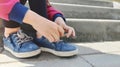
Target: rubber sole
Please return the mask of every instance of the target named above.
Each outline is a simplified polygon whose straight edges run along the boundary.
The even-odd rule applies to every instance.
[[[5,46],[4,45],[5,50],[6,50],[13,54],[15,57],[20,58],[27,58],[35,56],[41,53],[41,49],[35,50],[30,52],[26,52],[20,53],[15,52],[7,47]]]
[[[68,51],[64,52],[60,51],[57,51],[50,49],[42,47],[41,46],[41,51],[46,52],[52,53],[53,54],[57,56],[63,57],[67,57],[77,55],[78,53],[78,49],[77,49],[73,51]]]

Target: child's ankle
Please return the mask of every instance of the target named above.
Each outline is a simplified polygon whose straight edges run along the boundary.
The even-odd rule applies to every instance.
[[[10,34],[4,33],[4,37],[7,37],[5,38],[9,37]]]
[[[16,32],[21,28],[17,27],[19,28],[5,28],[4,36],[7,37],[11,34]]]

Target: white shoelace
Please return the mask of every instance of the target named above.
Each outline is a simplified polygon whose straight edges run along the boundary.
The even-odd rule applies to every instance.
[[[23,44],[21,43],[27,42],[32,40],[34,39],[21,31],[23,30],[20,30],[16,33],[18,34],[12,34],[17,37],[15,38],[18,40],[16,40],[18,45]]]

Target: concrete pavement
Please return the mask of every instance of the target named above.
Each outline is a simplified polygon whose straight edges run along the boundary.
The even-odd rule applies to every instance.
[[[66,58],[61,58],[53,55],[49,53],[43,53],[43,52],[38,56],[32,58],[24,59],[18,59],[11,55],[9,52],[5,51],[4,52],[0,54],[0,67],[120,67],[120,41],[116,41],[112,42],[104,42],[88,43],[75,43],[75,44],[79,49],[79,54],[77,56]]]

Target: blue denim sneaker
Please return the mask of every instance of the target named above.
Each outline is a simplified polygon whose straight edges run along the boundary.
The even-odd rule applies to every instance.
[[[39,45],[37,46],[40,46],[42,51],[48,52],[53,54],[57,56],[66,57],[73,56],[78,54],[78,49],[74,46],[73,45],[68,43],[64,43],[62,40],[58,42],[54,42],[52,43],[47,40],[43,35],[42,37],[38,39],[38,38],[35,39],[35,43]]]
[[[41,50],[33,41],[32,43],[33,38],[28,36],[20,30],[20,31],[17,32],[12,34],[8,37],[7,38],[3,37],[4,48],[10,52],[15,56],[19,58],[26,58],[34,56],[40,54]]]

